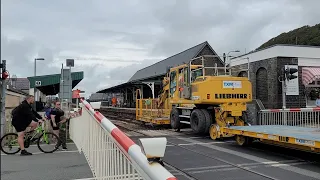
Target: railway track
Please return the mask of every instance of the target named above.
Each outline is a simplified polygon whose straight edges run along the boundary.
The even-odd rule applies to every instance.
[[[253,174],[258,175],[267,179],[274,180],[278,180],[278,179],[267,175],[250,169],[233,163],[222,159],[217,157],[214,157],[204,153],[179,145],[175,143],[168,141],[168,144],[175,146],[177,146],[186,150],[190,151],[194,153],[205,157],[211,159],[221,162],[221,163],[225,163],[235,168],[243,170],[249,172]],[[193,180],[197,180],[200,178],[197,178],[191,174],[184,170],[169,163],[165,161],[164,162],[165,166],[169,167],[173,170],[179,173],[189,179]],[[117,127],[125,132],[131,131],[136,133],[143,137],[154,137],[141,132],[135,128],[133,128],[129,127],[124,124],[119,123],[115,123]]]
[[[113,111],[109,109],[110,110],[101,109],[101,113],[107,117],[107,118],[111,119],[113,123],[125,132],[133,132],[136,134],[133,136],[150,137],[155,137],[140,130],[165,130],[170,131],[166,128],[156,127],[149,126],[139,121],[135,121],[135,111],[131,109],[121,109],[121,111],[117,110]],[[313,156],[308,153],[302,153],[297,151],[291,150],[288,154],[288,149],[284,148],[267,145],[262,145],[264,144],[256,143],[260,145],[249,147],[245,147],[254,151],[258,151],[263,152],[267,154],[272,154],[276,156],[280,156],[296,160],[300,162],[304,162],[312,164],[319,164],[320,160],[317,156]],[[225,160],[218,157],[214,157],[205,153],[187,147],[168,141],[168,145],[175,146],[191,152],[194,154],[200,155],[206,158],[221,162],[233,167],[234,168],[254,174],[264,178],[265,179],[269,179],[276,180],[277,178],[256,171],[249,167],[244,167],[234,163]],[[164,162],[165,165],[181,175],[188,179],[196,180],[199,179],[189,172],[173,165],[165,161]],[[228,141],[227,143],[234,144],[234,141]],[[180,135],[188,135],[183,133]]]

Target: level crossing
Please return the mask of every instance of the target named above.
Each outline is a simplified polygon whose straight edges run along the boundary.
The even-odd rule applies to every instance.
[[[158,136],[153,136],[152,140],[166,146],[165,154],[151,151],[156,151],[154,147],[150,152],[153,157],[157,154],[163,158],[166,166],[162,166],[156,159],[148,158],[148,147],[157,146],[148,140],[154,133],[147,131],[139,131],[140,134],[133,136],[127,135],[131,132],[124,133],[115,121],[110,121],[97,111],[94,103],[90,104],[83,100],[80,109],[74,109],[72,113],[73,117],[70,122],[70,136],[74,143],[68,144],[69,151],[60,151],[50,154],[45,154],[37,152],[35,147],[30,147],[31,151],[35,153],[32,157],[24,157],[22,161],[20,156],[1,155],[2,159],[2,169],[1,171],[2,179],[19,179],[24,175],[33,179],[70,179],[153,179],[161,177],[157,179],[212,179],[213,176],[217,179],[233,178],[252,179],[284,179],[289,178],[293,180],[297,179],[320,179],[319,157],[303,152],[279,148],[271,148],[261,144],[246,148],[236,146],[234,141],[230,140],[220,141],[214,141],[205,136],[198,136],[187,132],[187,129],[183,129],[181,134],[168,130],[158,134]],[[45,170],[50,168],[53,172],[49,172]],[[273,122],[268,121],[270,125]],[[27,167],[26,164],[31,165]],[[157,174],[159,171],[161,175]]]

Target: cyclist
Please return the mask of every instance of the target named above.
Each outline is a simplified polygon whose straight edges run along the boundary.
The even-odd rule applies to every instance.
[[[42,123],[44,119],[34,110],[33,109],[31,105],[32,104],[34,103],[34,96],[30,95],[28,95],[23,102],[12,111],[12,124],[16,130],[18,134],[18,143],[20,147],[21,151],[21,156],[28,155],[32,155],[32,153],[28,152],[24,149],[24,141],[25,131],[27,127],[31,127],[31,128],[30,132],[34,130],[37,127],[38,123]]]

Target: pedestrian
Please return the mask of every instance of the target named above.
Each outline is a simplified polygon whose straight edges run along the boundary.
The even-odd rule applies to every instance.
[[[320,107],[320,94],[319,92],[318,98],[316,100],[316,106],[319,107]]]
[[[64,129],[63,131],[60,127],[60,125],[65,122],[66,122],[67,118],[64,116],[65,114],[63,110],[61,108],[61,102],[57,101],[54,103],[55,107],[51,110],[50,114],[51,120],[51,124],[53,131],[53,133],[57,135],[60,138],[61,142],[58,146],[62,145],[62,149],[65,150],[67,150],[65,135]]]

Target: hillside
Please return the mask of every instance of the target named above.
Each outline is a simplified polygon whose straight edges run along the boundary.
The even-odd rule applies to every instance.
[[[316,24],[316,25],[309,27],[311,26],[304,26],[285,33],[283,33],[271,39],[256,49],[257,50],[276,44],[284,44],[305,45],[320,46],[320,24]]]

